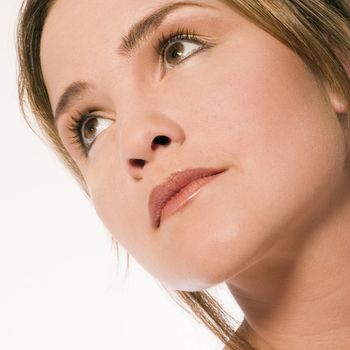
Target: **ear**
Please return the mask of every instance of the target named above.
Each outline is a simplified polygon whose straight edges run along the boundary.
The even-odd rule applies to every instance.
[[[340,96],[334,91],[328,87],[327,88],[328,94],[332,105],[334,110],[337,114],[343,115],[348,113],[349,106],[347,101],[342,97]],[[349,78],[350,78],[350,61],[344,59],[344,58],[336,49],[337,55],[343,67]]]
[[[332,90],[328,87],[327,86],[327,90],[330,101],[333,108],[336,113],[336,114],[341,115],[346,114],[348,111],[348,104],[346,100],[337,93]]]
[[[327,81],[325,85],[326,92],[329,98],[329,100],[333,109],[337,115],[346,115],[348,112],[349,107],[349,103],[345,98],[345,97],[341,95],[338,91],[335,91],[335,89],[332,85],[331,87]],[[350,77],[350,67],[348,67],[344,66],[344,67],[347,72],[349,77]]]
[[[338,92],[334,91],[334,88],[330,87],[330,86],[327,82],[325,87],[330,101],[334,111],[339,115],[344,115],[348,113],[349,106],[348,102],[344,97],[340,96]],[[344,69],[350,79],[350,60],[344,58],[344,55],[340,53],[340,51],[336,48],[334,48],[334,51]]]

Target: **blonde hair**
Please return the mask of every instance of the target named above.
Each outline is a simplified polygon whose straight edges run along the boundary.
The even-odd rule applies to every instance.
[[[350,6],[348,0],[283,0],[279,1],[265,0],[231,0],[232,7],[251,20],[258,26],[275,37],[300,56],[306,65],[321,82],[328,85],[336,93],[347,101],[348,112],[341,117],[347,117],[346,121],[349,126],[350,84],[349,74],[346,70],[350,65]],[[17,48],[19,64],[18,86],[20,105],[25,118],[29,123],[29,118],[24,109],[28,104],[45,138],[55,150],[57,154],[71,171],[86,192],[85,182],[77,166],[62,144],[54,124],[53,113],[44,81],[40,61],[40,41],[45,19],[56,0],[25,0],[20,10],[17,31]],[[206,290],[197,292],[174,291],[173,297],[182,307],[187,308],[215,334],[230,350],[254,349],[253,345],[243,335],[245,320],[238,331],[234,330],[231,317],[224,309]],[[349,150],[349,127],[344,130],[345,139]]]

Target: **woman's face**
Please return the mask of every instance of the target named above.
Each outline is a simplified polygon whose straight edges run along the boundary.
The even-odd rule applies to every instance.
[[[169,287],[184,290],[199,290],[233,278],[268,251],[278,241],[293,237],[307,227],[345,185],[344,154],[345,149],[342,129],[336,117],[343,105],[326,89],[321,86],[296,54],[236,11],[225,1],[215,0],[188,2],[161,0],[89,0],[59,0],[52,8],[44,28],[41,46],[42,68],[52,107],[57,113],[57,128],[63,143],[83,174],[93,203],[100,217],[117,241],[151,273]],[[166,180],[172,172],[195,168],[227,169],[207,184],[179,210],[162,220],[159,227],[153,227],[148,209],[149,197],[153,188]],[[136,22],[162,8],[158,16],[152,17],[141,26],[141,42],[136,34],[138,44],[120,48],[123,39]],[[158,42],[172,34],[180,34],[174,42],[165,41],[164,62],[159,59]],[[75,121],[84,113],[91,117],[83,123],[82,137],[75,135]],[[72,89],[62,98],[65,89],[75,82]],[[82,138],[89,152],[78,143]]]

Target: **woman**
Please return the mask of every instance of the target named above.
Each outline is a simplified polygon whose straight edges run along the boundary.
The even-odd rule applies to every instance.
[[[302,0],[277,1],[261,0],[136,1],[120,0],[75,0],[28,0],[23,3],[18,29],[19,88],[22,107],[27,100],[48,139],[81,183],[113,238],[170,290],[174,291],[226,345],[225,349],[348,349],[350,338],[350,238],[350,176],[348,167],[350,90],[350,10],[348,1]],[[205,289],[224,281],[246,316],[238,332],[234,331],[226,314]]]

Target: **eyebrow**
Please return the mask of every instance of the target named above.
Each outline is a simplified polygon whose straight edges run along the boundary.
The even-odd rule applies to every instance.
[[[138,45],[159,28],[169,14],[180,8],[187,6],[192,6],[204,8],[216,8],[208,4],[204,4],[191,1],[180,1],[182,2],[169,3],[146,15],[133,25],[131,27],[126,35],[122,35],[122,41],[117,51],[121,56],[128,56],[135,50]],[[68,86],[60,97],[54,114],[55,124],[62,114],[73,105],[74,101],[82,96],[91,86],[90,84],[84,81],[75,81]]]
[[[63,93],[60,97],[54,115],[55,123],[57,123],[59,116],[66,112],[66,110],[70,108],[75,100],[81,98],[82,96],[91,86],[90,84],[84,81],[75,81],[67,87]]]
[[[139,21],[132,26],[126,35],[122,35],[122,42],[118,49],[118,51],[121,55],[126,56],[130,55],[135,48],[147,37],[159,28],[169,14],[180,8],[188,6],[206,8],[215,8],[208,4],[204,4],[191,1],[180,1],[182,2],[171,3],[166,4],[153,12],[152,12],[144,17]]]

